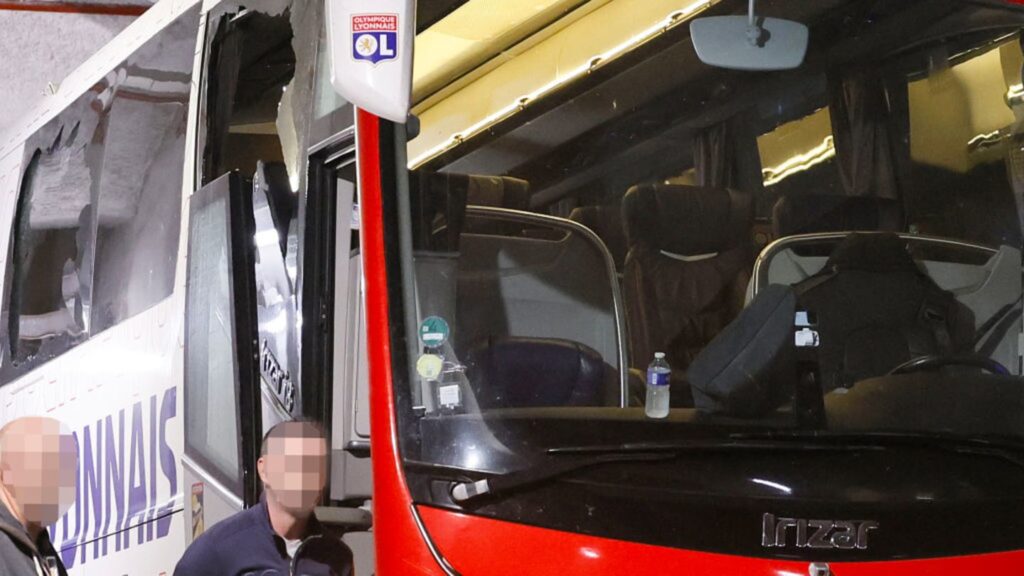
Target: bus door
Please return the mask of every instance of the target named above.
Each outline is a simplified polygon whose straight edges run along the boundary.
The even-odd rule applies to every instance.
[[[257,502],[262,488],[255,470],[262,438],[275,424],[305,416],[323,422],[322,410],[316,409],[318,393],[303,393],[298,384],[302,319],[299,309],[299,204],[282,165],[260,160],[251,179],[232,171],[193,194],[190,211],[185,374],[186,464],[192,474],[193,538],[214,522]],[[312,369],[307,390],[319,388],[317,370]],[[311,346],[316,343],[319,321],[309,327]]]
[[[296,183],[297,168],[288,164],[292,129],[279,126],[283,95],[294,78],[303,51],[293,48],[294,26],[284,1],[276,10],[248,10],[225,2],[207,15],[207,32],[202,78],[203,88],[197,180],[205,185],[191,199],[189,270],[197,274],[187,280],[188,314],[197,316],[195,331],[186,328],[185,407],[186,456],[193,523],[188,540],[226,516],[258,502],[261,486],[255,468],[262,437],[275,424],[307,415],[321,421],[316,413],[308,414],[304,406],[315,402],[315,395],[306,398],[300,386],[302,325],[301,298],[303,267],[300,262],[304,194]],[[207,262],[209,254],[219,254],[220,261]]]
[[[217,179],[193,194],[190,201],[186,297],[184,383],[185,447],[183,461],[185,484],[189,501],[185,512],[191,523],[187,541],[198,537],[209,525],[255,503],[258,493],[256,469],[263,412],[259,381],[260,361],[257,331],[254,227],[252,195],[240,176],[233,172]]]
[[[309,193],[307,197],[304,239],[304,293],[303,316],[307,322],[317,319],[319,327],[303,325],[303,383],[307,414],[322,422],[329,433],[331,461],[327,505],[318,510],[319,519],[340,533],[353,551],[358,575],[371,574],[375,565],[371,521],[372,478],[369,443],[369,413],[366,334],[359,235],[358,202],[354,132],[348,127],[332,137],[309,158]],[[332,114],[335,123],[352,125],[353,108],[345,105]]]
[[[325,50],[315,48],[327,41],[323,20],[314,3],[293,4],[289,12],[246,10],[227,3],[209,14],[203,78],[204,93],[197,177],[205,186],[192,197],[190,269],[202,266],[208,254],[218,253],[228,267],[218,264],[216,282],[198,276],[188,282],[189,314],[213,318],[222,332],[214,350],[207,332],[186,332],[185,428],[193,523],[189,539],[233,512],[258,502],[260,486],[255,467],[262,436],[279,421],[301,418],[321,423],[331,446],[331,479],[317,516],[325,524],[346,535],[361,575],[373,569],[369,506],[371,490],[366,360],[359,260],[354,121],[354,108],[332,93]],[[208,232],[207,198],[217,198],[230,209],[228,221],[215,209],[217,230]]]

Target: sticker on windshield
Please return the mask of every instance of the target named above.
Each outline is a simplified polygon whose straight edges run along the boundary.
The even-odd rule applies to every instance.
[[[803,328],[795,332],[795,345],[798,347],[818,347],[820,344],[819,332],[807,328]]]
[[[461,392],[458,384],[453,384],[451,385],[441,386],[438,391],[439,403],[442,407],[446,407],[451,408],[461,406]]]
[[[432,316],[423,320],[419,329],[419,337],[424,346],[435,348],[443,346],[447,341],[449,337],[449,327],[447,322],[442,318],[436,316]]]
[[[419,376],[427,380],[436,380],[440,375],[444,366],[444,362],[442,358],[435,354],[424,354],[416,361],[416,369]]]

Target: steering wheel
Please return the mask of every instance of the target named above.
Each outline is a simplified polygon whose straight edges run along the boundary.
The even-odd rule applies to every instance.
[[[925,355],[910,360],[901,364],[889,371],[888,375],[906,374],[913,372],[934,370],[946,366],[954,366],[952,365],[975,367],[997,375],[1010,375],[1009,370],[997,361],[987,357],[975,355],[947,356],[931,355]]]

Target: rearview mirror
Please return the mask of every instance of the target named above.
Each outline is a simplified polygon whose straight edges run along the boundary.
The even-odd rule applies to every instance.
[[[800,66],[804,59],[808,43],[809,32],[806,26],[800,23],[781,19],[758,17],[753,14],[753,3],[750,16],[726,16],[699,18],[692,21],[690,25],[691,39],[697,54],[701,61],[708,65],[731,69],[761,71],[791,69]]]
[[[410,108],[415,20],[415,0],[325,0],[332,87],[348,102],[375,115],[402,124],[406,122]]]

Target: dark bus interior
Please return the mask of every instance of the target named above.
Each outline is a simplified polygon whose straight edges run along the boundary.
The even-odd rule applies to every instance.
[[[951,369],[1019,375],[1022,166],[1017,126],[1024,113],[1021,84],[1023,11],[999,3],[946,1],[908,2],[820,0],[812,2],[760,1],[764,13],[805,23],[812,30],[806,61],[796,70],[766,73],[714,69],[697,60],[685,25],[673,27],[471,133],[460,134],[413,166],[413,233],[421,298],[430,271],[446,258],[456,260],[448,303],[425,303],[454,319],[451,353],[463,363],[478,409],[642,405],[644,372],[655,351],[664,351],[673,369],[672,406],[728,416],[769,418],[779,408],[789,417],[793,390],[744,389],[741,399],[715,392],[724,360],[752,354],[771,316],[789,297],[769,289],[774,284],[804,286],[827,270],[852,270],[839,281],[843,296],[810,294],[794,307],[818,299],[816,313],[833,321],[859,311],[877,321],[855,337],[843,331],[841,349],[822,348],[822,393],[856,391],[853,383],[877,377],[921,356],[966,356],[991,359]],[[1016,385],[995,387],[983,405],[1022,401]],[[743,14],[747,2],[719,2],[700,15]],[[751,360],[740,380],[777,370],[767,359]],[[780,349],[793,337],[790,313],[777,337]],[[438,97],[426,94],[415,112],[428,116]],[[992,428],[1020,430],[1011,415]],[[838,333],[834,327],[821,327],[822,338]],[[692,418],[689,410],[669,418]],[[529,219],[526,213],[559,220]]]

